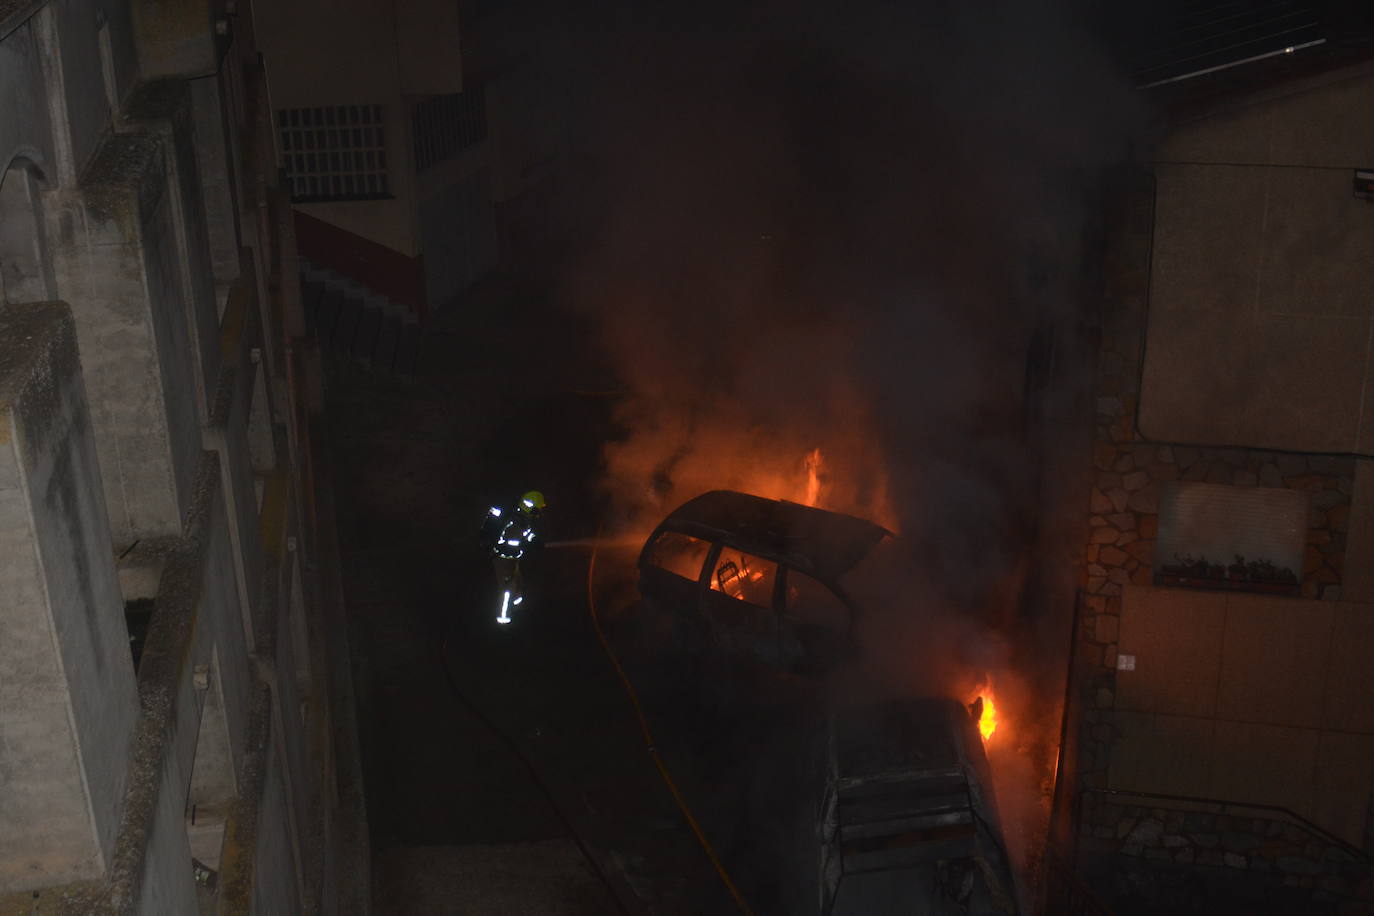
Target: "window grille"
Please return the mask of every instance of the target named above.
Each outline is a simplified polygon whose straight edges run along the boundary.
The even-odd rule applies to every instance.
[[[485,96],[481,87],[476,87],[462,93],[433,96],[416,104],[412,115],[416,170],[423,171],[451,158],[469,147],[486,139],[487,134]]]
[[[381,105],[346,105],[340,106],[288,109],[278,110],[278,124],[284,168],[294,202],[362,200],[390,198],[383,114]]]

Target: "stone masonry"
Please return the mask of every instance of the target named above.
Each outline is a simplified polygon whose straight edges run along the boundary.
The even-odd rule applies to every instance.
[[[1098,871],[1099,882],[1112,886],[1114,899],[1173,912],[1214,912],[1219,900],[1268,912],[1278,907],[1304,913],[1363,914],[1374,906],[1374,888],[1367,859],[1343,844],[1277,812],[1245,806],[1195,805],[1185,810],[1149,806],[1142,798],[1087,794],[1081,814],[1081,850],[1089,868]]]
[[[1117,646],[1123,585],[1154,585],[1160,487],[1170,480],[1295,489],[1311,493],[1304,567],[1300,574],[1300,597],[1339,600],[1355,464],[1351,457],[1292,454],[1250,449],[1207,447],[1143,440],[1135,424],[1146,321],[1150,229],[1153,217],[1148,192],[1140,191],[1125,207],[1108,260],[1106,300],[1109,304],[1103,316],[1094,451],[1095,484],[1090,494],[1083,605],[1078,650],[1084,673],[1079,678],[1079,697],[1085,711],[1079,724],[1080,774],[1086,787],[1103,787],[1113,732],[1104,713],[1114,705]]]
[[[1110,753],[1118,732],[1113,725],[1118,639],[1124,585],[1156,585],[1156,551],[1161,487],[1173,481],[1294,489],[1311,494],[1305,556],[1295,597],[1340,600],[1355,466],[1355,458],[1147,441],[1136,427],[1148,313],[1149,255],[1154,214],[1149,186],[1144,183],[1127,197],[1108,249],[1097,392],[1092,487],[1088,502],[1087,538],[1073,690],[1076,793],[1085,799],[1106,788]],[[1368,885],[1369,862],[1346,868],[1322,851],[1288,836],[1294,831],[1273,821],[1233,824],[1220,815],[1084,804],[1077,821],[1080,858],[1094,851],[1116,862],[1115,891],[1130,890],[1132,869],[1121,865],[1123,855],[1141,861],[1168,858],[1175,869],[1209,872],[1210,867],[1272,872],[1275,885],[1304,894],[1312,912],[1374,912]],[[1362,903],[1340,907],[1357,892]]]

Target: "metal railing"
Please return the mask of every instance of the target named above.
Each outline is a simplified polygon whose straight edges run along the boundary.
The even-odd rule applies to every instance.
[[[1239,814],[1244,817],[1244,811],[1257,812],[1268,812],[1267,819],[1277,819],[1271,815],[1280,815],[1291,823],[1325,842],[1341,849],[1357,861],[1368,864],[1374,861],[1374,856],[1290,809],[1281,806],[1260,803],[1240,802],[1215,798],[1154,793],[1104,788],[1087,788],[1082,790],[1078,801],[1080,807],[1075,817],[1076,824],[1081,818],[1081,806],[1084,799],[1089,795],[1106,796],[1121,799],[1133,798],[1144,801],[1143,807],[1168,807],[1168,804],[1151,805],[1150,802],[1178,803],[1209,806],[1217,808],[1216,814]],[[1262,819],[1267,816],[1251,814],[1251,818]]]

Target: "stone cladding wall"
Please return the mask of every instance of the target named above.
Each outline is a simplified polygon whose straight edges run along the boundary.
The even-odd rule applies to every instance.
[[[1310,508],[1303,569],[1299,572],[1301,597],[1339,600],[1355,464],[1354,458],[1292,454],[1244,449],[1197,447],[1143,442],[1136,437],[1132,420],[1136,394],[1099,397],[1098,437],[1095,446],[1096,484],[1090,496],[1090,531],[1085,589],[1091,596],[1116,597],[1124,584],[1153,585],[1160,488],[1169,481],[1202,482],[1247,487],[1286,488],[1308,492]],[[1118,354],[1103,354],[1104,363],[1115,360]],[[1229,556],[1211,559],[1229,561]]]
[[[1097,391],[1094,451],[1094,484],[1088,499],[1089,525],[1077,652],[1078,774],[1082,788],[1104,787],[1109,752],[1114,736],[1109,712],[1115,701],[1117,650],[1123,586],[1154,584],[1161,487],[1172,480],[1297,489],[1311,494],[1305,559],[1296,597],[1340,599],[1355,462],[1353,458],[1145,441],[1135,424],[1147,321],[1149,249],[1153,212],[1147,189],[1129,196],[1117,221],[1108,250]]]
[[[1081,848],[1086,868],[1111,885],[1113,901],[1182,913],[1209,912],[1217,899],[1252,900],[1259,912],[1330,913],[1345,916],[1374,912],[1374,884],[1367,859],[1302,824],[1263,809],[1220,805],[1187,810],[1123,803],[1113,797],[1091,794],[1085,797],[1080,824],[1083,837]]]
[[[1068,782],[1086,799],[1107,785],[1107,769],[1117,732],[1113,723],[1118,639],[1124,585],[1154,585],[1160,492],[1166,482],[1182,481],[1303,490],[1311,495],[1304,563],[1295,597],[1328,600],[1340,599],[1355,461],[1351,458],[1146,441],[1135,426],[1147,316],[1150,231],[1154,217],[1148,189],[1128,198],[1107,251],[1105,302],[1102,318],[1092,486],[1088,501],[1088,533],[1070,708],[1074,766]],[[1105,804],[1078,812],[1079,864],[1097,890],[1142,900],[1152,894],[1173,894],[1170,911],[1191,912],[1189,900],[1206,900],[1208,883],[1246,894],[1249,888],[1274,889],[1303,902],[1297,912],[1374,913],[1369,896],[1369,863],[1352,863],[1311,839],[1296,840],[1292,826],[1261,818],[1245,821],[1225,815]],[[1093,875],[1089,859],[1113,873]],[[1264,874],[1264,880],[1241,882],[1249,873]],[[1211,872],[1230,872],[1220,880]]]

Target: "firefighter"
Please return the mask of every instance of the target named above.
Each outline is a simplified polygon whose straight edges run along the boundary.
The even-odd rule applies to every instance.
[[[513,507],[505,508],[496,505],[489,509],[482,526],[479,538],[483,547],[490,551],[501,595],[498,623],[505,624],[510,622],[510,611],[524,602],[525,598],[522,585],[520,563],[536,545],[542,544],[541,519],[547,502],[541,492],[532,490],[525,493]]]

